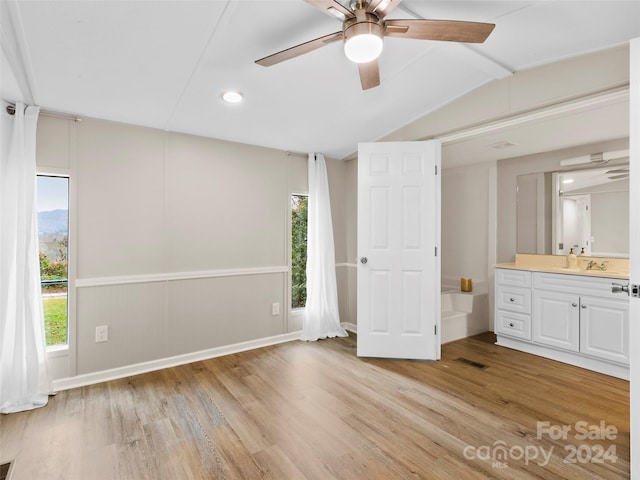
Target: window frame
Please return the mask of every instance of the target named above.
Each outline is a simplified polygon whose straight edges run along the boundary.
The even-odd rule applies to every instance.
[[[75,184],[70,168],[36,167],[36,182],[38,177],[42,176],[66,178],[68,181],[68,227],[67,266],[67,340],[66,344],[62,344],[50,346],[46,346],[47,358],[66,357],[71,357],[71,352],[75,352],[76,332],[76,320],[75,263],[76,252],[75,243]],[[69,371],[71,366],[74,362],[69,361]],[[70,370],[68,374],[74,374]]]
[[[292,278],[293,274],[293,260],[292,256],[293,250],[293,230],[291,201],[293,196],[305,197],[309,198],[309,192],[300,193],[302,192],[290,192],[288,199],[288,268],[288,278],[287,301],[288,309],[290,316],[299,316],[304,315],[306,307],[298,307],[294,308],[292,305],[293,296],[292,292],[293,282]]]

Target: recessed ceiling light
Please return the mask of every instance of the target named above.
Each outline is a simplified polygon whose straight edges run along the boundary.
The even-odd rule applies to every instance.
[[[222,94],[222,96],[223,100],[228,103],[238,103],[242,101],[243,100],[243,96],[240,92],[234,91],[227,91]]]

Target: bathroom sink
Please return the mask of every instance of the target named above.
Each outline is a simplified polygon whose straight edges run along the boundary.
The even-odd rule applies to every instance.
[[[575,267],[576,268],[570,267],[550,267],[550,270],[553,270],[563,272],[568,272],[566,273],[573,272],[579,272],[583,271],[582,269]]]

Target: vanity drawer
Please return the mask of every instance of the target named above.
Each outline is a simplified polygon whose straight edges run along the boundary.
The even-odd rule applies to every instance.
[[[506,269],[496,269],[496,282],[501,285],[507,285],[525,288],[530,288],[532,284],[531,276],[531,272],[529,271]]]
[[[498,285],[496,289],[496,308],[522,314],[531,314],[531,290],[529,289],[509,286]]]
[[[538,272],[534,272],[533,277],[533,289],[546,290],[573,294],[586,295],[614,300],[628,301],[629,297],[618,293],[613,293],[610,287],[614,284],[629,285],[629,280],[601,277],[591,277],[578,275],[558,274]]]
[[[503,311],[497,311],[495,325],[495,333],[515,337],[526,340],[531,340],[531,317],[527,315]]]

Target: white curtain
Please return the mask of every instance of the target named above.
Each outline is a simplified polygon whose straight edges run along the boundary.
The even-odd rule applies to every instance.
[[[36,130],[39,108],[18,103],[11,121],[12,125],[8,151],[4,147],[0,153],[0,413],[8,413],[31,409],[46,405],[52,389],[46,365],[46,351],[40,283],[36,205],[36,171],[35,150]]]
[[[337,293],[334,241],[331,214],[329,191],[325,159],[323,155],[310,153],[308,160],[308,173],[309,193],[308,208],[307,259],[306,273],[307,279],[307,294],[304,321],[301,339],[309,341],[339,336],[344,337],[349,336],[340,324]]]

